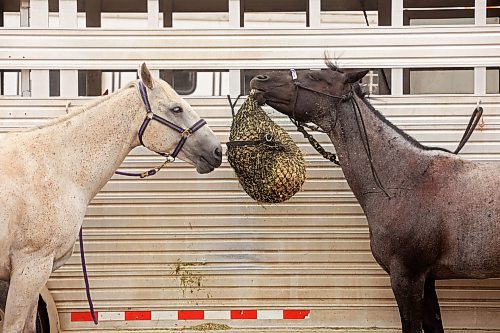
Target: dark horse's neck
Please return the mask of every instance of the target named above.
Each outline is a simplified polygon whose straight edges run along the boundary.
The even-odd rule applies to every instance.
[[[342,169],[350,187],[364,209],[367,199],[371,202],[390,199],[401,191],[410,190],[418,183],[419,179],[439,151],[425,147],[388,121],[363,98],[354,94],[353,99],[340,102],[337,107],[335,126],[329,135],[336,149]],[[369,158],[371,152],[371,163]]]

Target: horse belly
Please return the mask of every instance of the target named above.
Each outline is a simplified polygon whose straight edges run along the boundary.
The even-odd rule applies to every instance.
[[[497,211],[485,209],[483,212],[484,216],[477,216],[473,217],[469,215],[467,219],[460,219],[448,228],[447,248],[440,257],[435,274],[437,278],[476,278],[480,279],[485,278],[500,277],[500,247],[498,239],[500,238],[500,220],[496,218]],[[461,215],[467,217],[467,212]]]

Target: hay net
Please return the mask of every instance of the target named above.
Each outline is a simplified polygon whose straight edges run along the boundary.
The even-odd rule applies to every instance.
[[[251,92],[234,118],[230,131],[227,153],[228,161],[235,171],[240,183],[247,194],[255,200],[262,203],[278,203],[288,200],[301,189],[306,177],[305,162],[302,153],[289,134],[275,123],[271,119],[257,103]]]

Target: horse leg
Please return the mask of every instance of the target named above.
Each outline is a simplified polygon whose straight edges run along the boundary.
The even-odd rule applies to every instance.
[[[43,287],[51,274],[53,261],[51,257],[37,258],[35,257],[18,264],[13,261],[13,268],[10,281],[9,291],[7,297],[6,308],[4,322],[3,333],[35,333],[36,329],[35,315],[32,314],[36,312],[40,291]]]
[[[428,278],[425,283],[424,292],[424,298],[423,321],[423,325],[425,333],[444,333],[439,304],[435,288],[435,279]]]
[[[395,269],[391,267],[390,276],[392,289],[398,305],[401,319],[403,333],[423,333],[422,327],[424,290],[425,276],[422,274],[409,274],[403,269]]]
[[[24,328],[23,333],[27,333],[36,332],[36,321],[38,306],[38,299],[37,302],[33,304],[30,308]]]

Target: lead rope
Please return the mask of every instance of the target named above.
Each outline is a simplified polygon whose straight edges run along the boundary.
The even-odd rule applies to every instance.
[[[97,325],[98,321],[97,316],[94,310],[93,304],[91,296],[88,276],[87,272],[86,265],[84,250],[83,237],[82,226],[81,226],[79,234],[79,238],[80,256],[82,265],[82,269],[84,278],[86,293],[87,300],[89,305],[90,313],[95,325]]]
[[[458,154],[469,139],[472,134],[474,131],[482,116],[483,112],[483,108],[479,106],[479,102],[478,105],[473,112],[463,136],[458,146],[454,152],[452,153],[457,154]]]
[[[162,165],[141,173],[137,173],[120,171],[115,171],[115,174],[126,176],[137,177],[144,178],[152,176],[156,174],[163,168],[168,164],[174,162],[175,160],[176,159],[171,156],[166,156],[167,158],[165,162]]]
[[[373,178],[378,188],[390,199],[392,198],[388,193],[385,187],[382,183],[374,166],[367,132],[365,124],[360,107],[355,98],[353,97],[350,101],[354,112],[358,129],[360,133],[361,140],[363,144],[364,149],[369,161],[369,163]]]
[[[312,147],[326,159],[330,161],[339,166],[340,166],[337,155],[334,153],[326,151],[316,139],[309,133],[307,131],[304,127],[303,123],[298,122],[291,117],[290,118],[291,122],[296,126],[298,131],[308,140]]]

